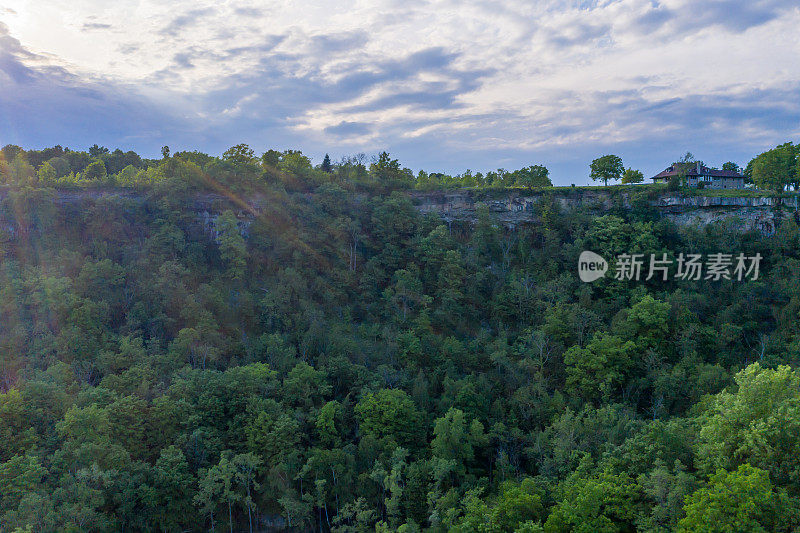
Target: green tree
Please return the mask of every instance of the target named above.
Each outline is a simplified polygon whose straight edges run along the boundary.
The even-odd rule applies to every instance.
[[[517,533],[542,531],[541,522],[546,514],[542,500],[543,490],[533,478],[527,477],[518,482],[508,480],[501,485],[499,494],[494,502],[487,498],[488,502],[484,502],[471,490],[465,499],[465,515],[449,530],[455,533],[470,533],[474,532],[489,533],[497,533],[512,532]]]
[[[0,155],[7,161],[11,161],[20,154],[25,155],[25,151],[21,146],[11,144],[7,144],[0,149]]]
[[[0,442],[4,443],[0,449],[0,461],[6,461],[15,455],[22,455],[36,444],[38,437],[31,422],[31,415],[26,406],[21,391],[15,387],[4,393],[0,391]]]
[[[57,177],[56,171],[50,163],[46,161],[39,168],[38,173],[38,178],[40,182],[45,183],[51,183],[55,181]]]
[[[263,166],[269,168],[276,169],[280,162],[282,156],[281,152],[273,149],[270,149],[262,154],[261,161]]]
[[[46,162],[52,166],[56,173],[56,178],[60,178],[69,174],[71,170],[68,161],[63,157],[54,157],[46,161]]]
[[[235,455],[229,450],[225,450],[221,455],[218,463],[201,473],[199,481],[200,489],[196,495],[194,501],[201,509],[203,513],[209,516],[213,528],[215,512],[218,506],[226,506],[228,514],[229,530],[234,531],[233,509],[236,504],[241,503],[247,508],[250,529],[252,533],[252,514],[255,506],[254,491],[258,490],[259,485],[256,481],[256,473],[261,461],[254,455],[249,453]]]
[[[462,265],[461,255],[456,250],[450,250],[445,252],[439,272],[437,282],[438,289],[436,294],[437,312],[437,321],[452,328],[457,328],[462,325],[465,317],[464,300],[464,287],[467,275]]]
[[[544,165],[534,165],[527,167],[525,167],[512,173],[512,178],[516,184],[531,188],[536,188],[552,186],[552,183],[549,177],[549,171]]]
[[[116,400],[108,406],[109,429],[115,441],[123,447],[136,459],[147,459],[148,448],[154,444],[148,441],[149,434],[148,419],[149,406],[147,402],[136,396],[126,396]]]
[[[730,172],[741,173],[741,169],[737,163],[730,161],[728,161],[722,165],[722,170],[728,172]]]
[[[685,511],[686,516],[679,521],[677,532],[698,532],[719,533],[736,531],[767,532],[794,531],[798,524],[798,502],[789,499],[785,492],[774,488],[767,472],[743,463],[736,471],[728,472],[721,469],[712,475],[708,487],[698,490],[686,499]]]
[[[642,183],[644,180],[644,175],[640,170],[636,170],[632,168],[626,168],[623,174],[621,182],[624,184],[629,184]]]
[[[596,333],[585,349],[574,345],[564,355],[564,362],[566,366],[568,388],[576,394],[590,400],[608,399],[624,383],[628,369],[633,365],[633,357],[636,351],[636,345],[631,341],[625,341],[617,336],[606,333]]]
[[[369,171],[371,177],[377,182],[392,185],[410,186],[413,182],[414,178],[410,170],[401,168],[399,161],[391,158],[387,152],[382,151],[370,166]]]
[[[301,406],[306,409],[310,409],[322,402],[324,397],[331,392],[331,387],[327,382],[325,373],[317,370],[303,360],[294,366],[284,381],[283,386],[284,393],[287,401]]]
[[[344,411],[341,404],[337,401],[333,400],[328,402],[320,409],[316,419],[315,426],[317,437],[322,445],[331,447],[340,445],[341,440]]]
[[[94,144],[88,150],[89,155],[93,158],[99,159],[102,156],[108,153],[109,149],[105,147]]]
[[[223,153],[222,158],[225,161],[237,166],[246,166],[254,163],[255,159],[254,151],[246,144],[239,144],[229,148]]]
[[[421,441],[425,434],[423,423],[423,416],[407,393],[403,391],[394,389],[383,389],[375,393],[368,393],[355,405],[355,412],[362,434],[379,439],[387,438],[408,449],[416,449],[421,445]]]
[[[704,415],[699,418],[701,425],[696,461],[702,470],[710,474],[718,469],[733,470],[739,465],[747,463],[769,472],[773,480],[800,493],[800,376],[788,366],[781,366],[776,369],[764,368],[754,362],[735,376],[736,392],[724,391],[715,396]]]
[[[218,361],[221,355],[221,340],[219,332],[212,322],[203,322],[196,328],[184,328],[179,331],[169,346],[169,352],[174,355],[177,360],[188,362],[192,367],[205,369],[207,365],[213,365]]]
[[[40,484],[47,472],[36,457],[15,455],[7,461],[0,464],[0,507],[0,516],[9,511],[15,510],[21,501],[28,495],[44,487]]]
[[[226,210],[215,220],[215,229],[217,233],[217,241],[219,245],[221,259],[226,264],[228,277],[234,280],[243,280],[247,264],[248,254],[245,241],[239,229],[238,220],[232,210]]]
[[[657,300],[648,294],[643,297],[623,314],[624,320],[620,315],[621,320],[617,328],[621,336],[633,342],[642,354],[649,349],[654,350],[662,350],[670,344],[668,340],[670,319],[669,320],[670,307],[668,303]]]
[[[64,415],[62,420],[57,423],[56,428],[58,434],[63,440],[63,445],[56,456],[56,462],[59,467],[75,472],[81,469],[90,468],[95,465],[104,470],[125,468],[130,462],[130,457],[126,450],[118,444],[114,443],[111,436],[112,430],[107,410],[94,403],[86,407],[72,406]]]
[[[250,533],[253,531],[253,515],[256,505],[255,500],[256,492],[261,487],[256,481],[257,473],[261,463],[260,459],[253,454],[249,453],[235,455],[232,461],[235,473],[234,478],[237,484],[241,501],[243,501],[248,513],[248,521]]]
[[[246,446],[247,450],[261,457],[265,465],[269,468],[275,469],[296,450],[303,436],[300,425],[291,413],[281,412],[279,405],[275,404],[270,408],[258,411],[245,428]]]
[[[756,186],[763,189],[782,190],[788,185],[798,186],[798,180],[797,169],[798,161],[796,149],[792,143],[785,143],[756,157],[752,162],[752,179]]]
[[[198,481],[199,489],[194,496],[193,501],[203,515],[208,516],[212,531],[215,530],[215,517],[220,506],[227,502],[228,506],[229,529],[233,532],[232,506],[234,498],[232,491],[233,470],[229,468],[230,463],[224,455],[225,459],[221,458],[219,463],[199,472]]]
[[[416,268],[409,269],[400,269],[395,272],[395,283],[384,291],[384,296],[395,310],[401,323],[405,323],[412,311],[418,311],[425,308],[430,303],[431,298],[424,294],[424,290]]]
[[[300,150],[286,150],[281,154],[279,166],[282,170],[290,173],[301,176],[313,168],[312,167],[310,158],[306,156]]]
[[[676,530],[678,522],[684,515],[683,509],[686,498],[698,488],[700,483],[695,476],[688,472],[680,461],[676,460],[672,468],[668,469],[660,459],[656,459],[654,468],[646,474],[639,475],[638,480],[647,499],[655,504],[651,508],[650,516],[642,518],[639,522],[639,529],[669,531]],[[649,450],[642,450],[645,460],[651,463],[655,454]]]
[[[463,480],[468,471],[473,465],[477,449],[486,446],[488,442],[483,426],[479,421],[475,420],[468,422],[464,412],[458,409],[450,408],[445,415],[434,422],[433,439],[431,443],[432,456],[440,463],[442,472],[447,471],[452,475],[451,481]]]
[[[96,160],[87,166],[83,172],[82,177],[84,180],[91,181],[100,181],[104,180],[107,176],[106,168],[104,164],[101,160]]]
[[[320,170],[327,173],[332,173],[333,169],[331,162],[330,156],[326,153],[320,166]]]
[[[103,512],[103,507],[105,503],[104,491],[110,483],[109,473],[96,467],[80,469],[75,473],[66,473],[60,480],[57,488],[53,491],[56,519],[60,531],[101,531],[114,529],[111,516]]]
[[[623,163],[621,158],[615,155],[605,155],[592,161],[590,168],[590,176],[593,181],[603,181],[606,186],[609,180],[614,181],[621,179],[624,168]]]
[[[604,471],[595,476],[584,477],[578,471],[562,484],[559,489],[561,496],[544,525],[544,532],[549,533],[563,532],[582,533],[612,533],[634,531],[637,518],[642,510],[641,489],[635,481],[625,474],[616,474]]]
[[[7,181],[17,185],[27,185],[31,184],[36,176],[36,173],[33,166],[28,162],[27,157],[24,151],[20,151],[12,158],[4,171],[7,177]]]
[[[162,449],[153,471],[154,479],[154,494],[156,501],[154,507],[155,518],[162,531],[173,531],[185,529],[192,514],[192,500],[194,479],[190,472],[186,459],[182,451],[174,446]]]

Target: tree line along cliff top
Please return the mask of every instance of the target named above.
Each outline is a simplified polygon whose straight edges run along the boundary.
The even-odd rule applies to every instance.
[[[26,150],[16,145],[7,145],[0,150],[0,184],[15,186],[87,187],[108,186],[141,188],[162,185],[167,182],[177,186],[210,189],[230,188],[236,190],[247,190],[270,184],[279,185],[287,190],[308,191],[324,185],[334,184],[347,188],[383,192],[398,189],[430,190],[460,188],[500,190],[519,188],[550,190],[552,186],[548,170],[544,165],[535,164],[512,171],[500,169],[483,172],[465,171],[456,175],[420,170],[415,174],[384,151],[371,159],[362,154],[343,158],[335,163],[327,156],[315,166],[308,157],[298,150],[268,150],[259,156],[247,145],[242,144],[229,148],[219,158],[196,151],[171,152],[165,146],[159,159],[146,159],[131,151],[113,150],[95,145],[84,152],[58,146],[37,150]],[[797,188],[799,179],[798,146],[788,142],[754,157],[742,171],[747,180],[766,195]],[[619,182],[644,187],[645,178],[640,171],[624,167],[618,156],[600,156],[587,166],[587,175],[604,184]],[[754,195],[753,190],[732,191],[707,189],[689,189],[678,179],[667,185],[668,190],[685,190],[689,194],[720,195]],[[735,163],[727,162],[723,168],[740,168]],[[681,166],[695,158],[687,153]],[[564,188],[558,187],[552,190],[561,192]]]

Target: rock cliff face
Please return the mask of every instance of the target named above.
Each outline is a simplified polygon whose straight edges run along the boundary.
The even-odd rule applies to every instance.
[[[756,230],[766,235],[771,235],[784,217],[793,216],[800,206],[798,196],[781,198],[773,197],[743,197],[685,196],[677,194],[667,194],[646,201],[667,218],[682,226],[698,225],[702,226],[716,222],[729,222],[743,231]],[[437,214],[445,221],[477,221],[477,208],[483,204],[500,222],[509,226],[538,222],[535,206],[541,201],[543,194],[535,192],[511,191],[488,195],[480,191],[462,190],[456,191],[411,192],[414,203],[421,212]],[[632,196],[625,192],[620,193],[603,191],[575,189],[553,193],[553,197],[563,210],[587,209],[599,215],[615,207],[631,209]]]
[[[672,193],[643,200],[659,211],[662,216],[681,226],[706,225],[718,222],[725,222],[744,231],[756,230],[765,235],[772,235],[785,217],[798,215],[800,208],[800,195],[783,197],[757,196],[726,197],[716,196],[688,196]],[[539,222],[537,205],[545,195],[541,192],[518,190],[498,191],[457,190],[453,191],[408,192],[420,213],[437,215],[447,222],[456,221],[477,222],[479,206],[485,205],[499,222],[508,226]],[[637,201],[629,192],[610,190],[576,188],[559,190],[550,194],[563,211],[584,209],[600,216],[615,208],[632,209]],[[232,209],[238,218],[241,232],[246,235],[250,223],[263,207],[266,199],[258,197],[247,198],[245,202],[234,203],[219,194],[207,193],[196,196],[193,207],[197,214],[197,220],[212,238],[216,236],[214,223],[223,209]],[[57,205],[69,205],[111,197],[136,203],[144,202],[146,197],[143,193],[126,189],[99,190],[83,189],[55,191],[53,199]],[[16,230],[12,219],[4,220],[0,216],[0,230],[13,234]],[[8,191],[0,187],[0,202],[8,195]]]
[[[756,230],[766,235],[772,235],[785,217],[795,216],[800,206],[800,198],[796,196],[782,198],[772,197],[682,197],[675,195],[660,197],[656,205],[662,215],[681,225],[697,224],[702,225],[729,220],[742,223],[742,230]]]

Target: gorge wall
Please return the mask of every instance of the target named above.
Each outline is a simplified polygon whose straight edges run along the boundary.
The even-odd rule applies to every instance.
[[[716,222],[729,221],[743,231],[756,230],[766,235],[773,234],[783,218],[794,215],[800,206],[799,197],[747,196],[734,197],[716,196],[687,196],[676,193],[668,193],[644,200],[664,217],[681,226],[698,225],[702,226]],[[485,205],[497,220],[508,226],[538,222],[535,206],[542,200],[544,193],[533,191],[491,191],[458,190],[450,191],[412,192],[411,196],[419,212],[436,214],[446,221],[477,221],[479,205]],[[555,202],[565,211],[585,209],[600,215],[616,207],[631,209],[637,200],[630,192],[622,192],[575,188],[551,193]]]
[[[643,202],[680,226],[705,225],[717,222],[727,222],[743,231],[755,230],[765,235],[772,235],[785,217],[800,216],[800,195],[772,196],[755,196],[751,193],[741,196],[690,196],[677,193],[655,194],[634,194],[630,188],[623,190],[591,188],[563,188],[548,192],[517,190],[486,190],[412,191],[407,193],[418,210],[424,214],[435,214],[447,222],[458,221],[477,222],[479,206],[484,205],[501,224],[512,226],[539,222],[537,204],[549,194],[564,212],[582,209],[601,216],[615,209],[634,209]],[[191,209],[197,213],[197,220],[208,231],[213,232],[214,222],[222,209],[233,209],[239,219],[242,231],[246,232],[250,222],[271,200],[261,197],[241,198],[234,202],[218,193],[197,194]],[[77,205],[107,197],[138,203],[145,202],[146,194],[128,189],[83,189],[52,191],[52,201],[59,206]],[[0,228],[13,235],[17,230],[13,217],[0,217]],[[0,202],[8,195],[8,191],[0,187]],[[311,199],[314,193],[305,195]]]

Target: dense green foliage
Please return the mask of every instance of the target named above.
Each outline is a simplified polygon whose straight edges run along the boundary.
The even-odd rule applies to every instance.
[[[602,181],[606,186],[609,181],[617,181],[621,179],[625,170],[622,159],[615,155],[605,155],[592,161],[590,168],[590,178],[595,181]]]
[[[149,161],[116,161],[130,156],[93,147],[93,156],[8,153],[0,197],[0,531],[246,531],[250,530],[555,532],[568,531],[790,531],[800,526],[800,321],[800,230],[791,215],[770,238],[721,224],[681,230],[657,215],[641,197],[608,209],[603,216],[581,211],[563,212],[553,192],[545,193],[533,212],[540,223],[503,228],[482,208],[474,225],[421,216],[405,191],[414,178],[386,154],[368,166],[357,158],[317,169],[300,152],[267,152],[260,158],[241,144],[218,158],[188,151]],[[587,248],[609,258],[621,253],[761,253],[762,275],[756,281],[578,281],[577,256]],[[108,186],[104,190],[43,187],[75,172],[72,156]]]
[[[631,168],[627,168],[624,172],[621,179],[621,183],[626,184],[631,184],[640,183],[644,182],[644,176],[642,172]]]
[[[23,150],[20,146],[8,145],[0,149],[0,184],[70,187],[105,186],[130,187],[149,187],[162,182],[178,174],[188,180],[204,181],[206,174],[216,177],[221,174],[238,177],[236,187],[246,186],[248,177],[279,184],[290,190],[308,190],[327,182],[333,182],[359,188],[414,188],[425,190],[460,187],[512,187],[539,188],[552,186],[548,169],[541,165],[533,165],[513,171],[502,169],[474,173],[469,170],[454,176],[441,173],[420,171],[416,176],[384,151],[370,161],[364,154],[343,158],[339,163],[332,163],[327,153],[321,164],[313,166],[310,159],[297,150],[268,150],[259,159],[249,146],[241,143],[225,151],[220,159],[197,152],[177,152],[171,158],[169,147],[163,147],[161,160],[144,159],[134,152],[110,151],[106,148],[95,145],[86,152],[75,151],[59,146],[42,150]]]
[[[800,163],[798,155],[800,155],[800,145],[796,146],[789,142],[761,154],[751,161],[747,168],[753,181],[759,188],[777,190],[783,190],[788,187],[792,187],[795,191],[800,185]]]

